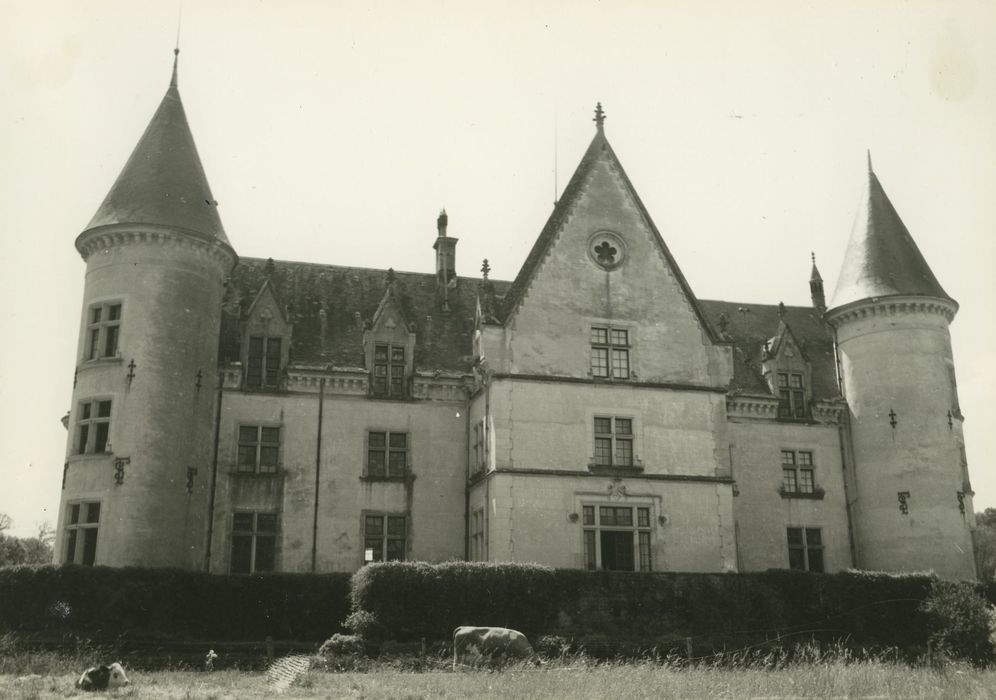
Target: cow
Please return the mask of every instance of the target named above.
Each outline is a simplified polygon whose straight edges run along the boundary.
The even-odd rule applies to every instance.
[[[90,668],[83,672],[76,684],[77,688],[86,691],[101,691],[129,685],[129,681],[120,663],[115,662],[108,666],[104,665]]]
[[[460,626],[453,631],[454,669],[460,664],[495,663],[500,664],[509,660],[528,659],[535,658],[534,650],[525,635],[515,630],[499,627],[486,627]]]

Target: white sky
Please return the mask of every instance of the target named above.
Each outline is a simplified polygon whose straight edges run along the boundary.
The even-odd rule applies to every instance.
[[[199,0],[183,6],[179,85],[188,116],[228,237],[240,255],[431,272],[436,213],[445,205],[457,244],[457,272],[474,276],[487,256],[495,278],[512,280],[553,207],[555,140],[562,189],[593,135],[592,108],[599,99],[607,112],[606,134],[697,296],[755,303],[808,304],[809,253],[814,251],[831,295],[865,178],[865,149],[870,147],[878,176],[941,283],[963,307],[951,328],[977,509],[996,505],[996,401],[996,331],[992,322],[996,264],[996,6],[988,2],[753,2],[533,0],[529,2],[325,2],[297,0],[237,2]],[[0,1],[0,210],[7,271],[0,277],[4,341],[0,363],[0,510],[15,518],[15,534],[31,534],[37,521],[55,521],[67,435],[59,421],[70,402],[85,267],[72,243],[93,215],[150,119],[168,85],[180,3]]]

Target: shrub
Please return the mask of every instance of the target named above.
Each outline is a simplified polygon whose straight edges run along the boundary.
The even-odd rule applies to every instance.
[[[362,638],[357,635],[346,635],[337,633],[323,643],[319,650],[319,655],[324,656],[341,655],[361,655],[365,653],[365,649]]]
[[[957,582],[936,580],[933,584],[930,594],[921,607],[929,615],[932,629],[929,639],[938,651],[953,659],[965,660],[977,665],[988,663],[993,658],[993,610],[976,590],[976,586],[967,582]]]

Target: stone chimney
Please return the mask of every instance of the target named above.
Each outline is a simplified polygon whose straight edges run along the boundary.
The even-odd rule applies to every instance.
[[[437,238],[433,247],[436,252],[436,266],[437,288],[443,291],[444,301],[448,295],[445,290],[456,287],[457,279],[455,268],[455,247],[458,239],[447,236],[448,216],[443,208],[437,219]]]

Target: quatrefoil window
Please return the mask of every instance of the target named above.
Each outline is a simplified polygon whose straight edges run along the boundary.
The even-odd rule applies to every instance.
[[[607,270],[615,269],[622,264],[626,256],[626,250],[625,243],[619,235],[609,231],[598,231],[589,239],[588,250],[590,258],[600,267]]]

